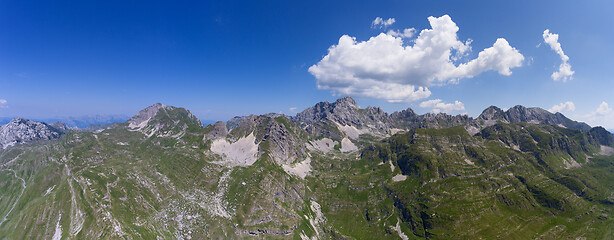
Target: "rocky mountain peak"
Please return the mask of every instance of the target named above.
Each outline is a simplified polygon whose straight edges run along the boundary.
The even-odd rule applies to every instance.
[[[598,143],[602,145],[609,146],[610,146],[614,144],[614,135],[608,131],[604,128],[599,126],[600,127],[595,127],[590,129],[589,132],[589,136],[590,136],[597,140]]]
[[[408,118],[413,118],[417,116],[419,116],[410,108],[406,108],[408,109],[392,113],[391,116],[393,119]]]
[[[10,124],[19,124],[26,123],[31,120],[29,120],[24,118],[18,117],[13,118],[7,125]]]
[[[130,119],[128,121],[129,125],[133,126],[137,126],[142,124],[143,122],[147,121],[157,114],[161,109],[165,109],[166,107],[164,104],[160,103],[156,103],[140,111],[134,116]]]
[[[77,130],[79,129],[76,127],[71,127],[66,124],[67,123],[59,122],[53,122],[55,123],[51,123],[48,125],[63,133],[66,133],[70,131]]]
[[[509,122],[530,122],[539,123],[544,122],[548,124],[562,124],[562,120],[556,119],[555,115],[543,109],[537,107],[529,108],[519,105],[513,107],[506,111]]]
[[[556,125],[579,130],[588,131],[591,127],[584,123],[574,121],[569,119],[560,113],[553,114],[546,110],[536,107],[532,107],[528,108],[521,105],[517,105],[504,112],[499,107],[491,106],[484,110],[477,120],[483,120],[482,126],[489,126],[497,122],[514,123],[524,122],[537,124],[538,123],[543,124]]]
[[[16,117],[8,123],[6,125],[0,126],[0,148],[2,149],[20,143],[24,143],[39,140],[45,140],[54,139],[60,137],[64,132],[53,127],[45,123],[33,121],[24,118]]]
[[[132,131],[140,131],[149,137],[154,136],[162,137],[167,136],[172,136],[178,138],[184,135],[189,127],[202,127],[202,124],[199,119],[194,116],[191,112],[183,108],[179,108],[165,105],[160,103],[157,103],[142,110],[126,122]]]
[[[313,106],[308,108],[290,119],[294,122],[299,122],[307,124],[311,124],[326,119],[334,121],[343,125],[353,125],[358,124],[361,120],[358,112],[359,108],[354,99],[348,96],[348,97],[339,98],[335,102],[331,103],[326,101],[317,103]]]
[[[479,119],[486,120],[490,120],[496,118],[496,116],[502,115],[505,112],[499,108],[495,106],[490,106],[484,110],[480,115],[478,118]]]
[[[508,118],[509,122],[522,122],[541,121],[545,119],[553,116],[553,114],[543,109],[535,107],[536,108],[527,108],[521,105],[517,105],[506,111]]]
[[[219,121],[211,125],[207,126],[205,129],[206,132],[203,139],[204,141],[209,140],[217,139],[226,137],[228,135],[228,131],[226,123],[221,121]]]
[[[358,106],[354,99],[352,97],[348,96],[342,98],[340,98],[336,100],[333,104],[336,106],[340,106],[338,107],[345,106],[343,107],[347,106],[351,107],[358,108]]]

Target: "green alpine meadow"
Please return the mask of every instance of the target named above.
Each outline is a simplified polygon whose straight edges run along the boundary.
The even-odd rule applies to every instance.
[[[37,123],[60,136],[26,141],[17,134],[13,144],[0,150],[0,236],[5,239],[609,239],[613,237],[614,222],[610,216],[614,207],[614,135],[600,127],[591,127],[539,108],[515,107],[505,111],[495,107],[488,108],[476,119],[463,115],[431,114],[418,115],[409,109],[389,114],[376,107],[359,108],[352,98],[346,97],[332,103],[321,102],[293,116],[279,114],[251,115],[205,126],[186,109],[158,104],[146,108],[127,121],[94,131],[62,130],[43,123]],[[28,121],[19,118],[22,124],[2,133],[25,131]]]

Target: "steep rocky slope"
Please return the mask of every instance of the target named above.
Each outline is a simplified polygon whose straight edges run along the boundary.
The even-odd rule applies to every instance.
[[[556,125],[568,128],[576,129],[584,131],[591,129],[591,127],[585,123],[573,121],[558,112],[554,114],[540,108],[528,108],[518,105],[504,111],[497,107],[491,106],[484,110],[480,116],[476,119],[476,123],[481,126],[490,126],[497,122],[514,123],[524,122],[536,124],[543,124]]]
[[[70,130],[70,128],[64,124],[60,123],[55,123],[51,125],[39,122],[31,121],[27,119],[19,118],[15,118],[7,124],[0,126],[0,149],[2,149],[17,144],[40,140],[46,140],[58,138],[63,134]]]

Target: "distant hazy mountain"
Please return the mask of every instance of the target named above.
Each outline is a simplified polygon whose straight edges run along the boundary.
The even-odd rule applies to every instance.
[[[124,122],[130,118],[129,116],[121,115],[89,115],[85,116],[76,117],[54,118],[35,118],[36,121],[47,122],[47,123],[56,122],[62,122],[67,124],[68,126],[81,128],[85,128],[91,125],[104,125],[108,124]]]
[[[108,124],[124,122],[130,118],[129,116],[121,115],[87,115],[89,116],[73,117],[47,118],[33,118],[30,120],[41,122],[49,123],[58,122],[62,122],[66,124],[70,127],[86,128],[91,125],[104,125]],[[0,124],[5,124],[11,121],[13,118],[6,117],[2,117],[0,120]]]

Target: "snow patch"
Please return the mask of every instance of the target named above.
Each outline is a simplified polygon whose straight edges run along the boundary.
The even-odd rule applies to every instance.
[[[314,218],[309,218],[309,221],[311,225],[316,233],[316,239],[319,239],[320,234],[320,230],[317,226],[326,222],[326,220],[322,212],[321,211],[321,206],[316,202],[312,200],[310,201],[310,205],[311,211],[316,215],[312,217]]]
[[[352,139],[358,139],[361,134],[369,133],[371,132],[367,129],[358,129],[354,126],[346,125],[342,125],[336,122],[333,122],[337,125],[338,129],[345,133],[346,135],[347,136]]]
[[[602,145],[601,145],[599,154],[601,155],[610,156],[614,155],[614,148]]]
[[[570,157],[569,159],[565,158],[562,158],[563,162],[565,165],[566,169],[578,168],[582,166],[572,158]]]
[[[301,240],[317,240],[317,238],[318,237],[314,236],[311,238],[309,238],[306,234],[305,236],[304,232],[301,232],[299,236],[300,236]]]
[[[252,132],[246,137],[240,139],[233,143],[231,143],[225,139],[217,139],[212,142],[210,150],[222,157],[222,164],[232,167],[237,166],[249,166],[256,162],[257,158],[258,150],[258,144],[254,143],[256,139]]]
[[[307,174],[311,171],[311,167],[310,162],[311,164],[311,160],[308,156],[305,160],[297,164],[295,164],[294,168],[289,165],[283,164],[282,166],[285,172],[289,174],[295,175],[303,179],[305,178]]]
[[[307,146],[311,148],[322,152],[327,153],[333,150],[336,144],[332,139],[326,138],[322,138],[324,139],[317,140],[310,142]]]
[[[148,126],[147,125],[151,119],[151,118],[152,117],[148,118],[148,119],[137,124],[131,121],[128,126],[130,128],[133,130],[140,130],[146,126]]]
[[[388,162],[389,162],[391,170],[391,172],[394,172],[395,168],[395,167],[392,162],[392,161],[389,160]]]
[[[404,240],[408,240],[409,239],[407,235],[403,233],[400,226],[400,222],[398,218],[397,221],[397,223],[395,227],[390,226],[391,229],[397,232],[400,238]]]
[[[514,144],[510,144],[511,148],[517,151],[521,151],[520,147],[519,146],[519,145]]]
[[[341,141],[341,146],[340,151],[343,152],[352,152],[358,150],[358,148],[353,144],[351,140],[346,137]]]
[[[129,144],[125,142],[124,142],[118,142],[117,145],[120,145],[125,146]]]
[[[51,194],[51,190],[52,192],[56,186],[57,185],[53,185],[53,186],[47,189],[43,196],[45,196],[49,194],[50,192]]]
[[[495,120],[489,119],[491,120],[485,120],[484,123],[484,127],[487,127],[495,125],[498,122]]]
[[[392,128],[391,130],[390,128],[390,135],[393,135],[399,132],[404,131],[406,130],[396,128]]]
[[[62,236],[62,227],[60,225],[60,221],[62,216],[60,212],[58,220],[56,224],[55,232],[52,238],[52,240],[60,240]]]
[[[20,180],[22,181],[22,186],[23,188],[18,198],[16,199],[11,208],[3,218],[1,222],[0,220],[0,225],[6,221],[9,215],[14,209],[16,205],[19,201],[23,194],[26,188],[26,183],[24,179],[18,176],[17,176],[16,172],[12,169],[0,169],[0,171],[9,171],[13,172],[14,176]]]
[[[475,165],[472,161],[468,159],[464,159],[465,163],[470,164],[468,165],[473,165],[474,166]]]
[[[395,175],[392,179],[395,182],[403,181],[407,179],[407,176],[400,174]]]
[[[5,144],[2,148],[2,149],[6,149],[6,148],[14,146],[17,142],[18,141],[12,141],[12,142]]]
[[[69,235],[74,238],[75,238],[78,233],[82,230],[84,222],[85,222],[85,213],[78,208],[78,204],[76,194],[77,196],[77,193],[74,189],[73,184],[70,177],[69,177],[68,181],[70,189],[71,195],[71,209],[70,207],[71,213],[70,222]]]
[[[466,130],[469,134],[473,136],[473,135],[477,134],[480,130],[477,128],[473,126],[472,126],[465,127]]]

